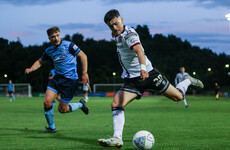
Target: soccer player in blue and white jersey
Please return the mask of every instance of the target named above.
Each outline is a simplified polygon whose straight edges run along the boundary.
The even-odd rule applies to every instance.
[[[182,82],[185,78],[184,77],[189,74],[186,72],[185,73],[185,68],[184,67],[180,67],[180,72],[178,73],[177,74],[175,78],[175,85],[176,87],[178,83]],[[187,103],[187,102],[184,96],[184,99],[183,99],[185,107],[188,108],[189,106]],[[180,104],[178,100],[177,103],[178,106]]]
[[[9,101],[12,102],[12,98],[14,102],[15,101],[14,92],[15,92],[15,88],[13,82],[12,84],[12,80],[9,80],[8,87],[8,92],[10,99]]]
[[[61,40],[61,36],[60,31],[58,27],[52,27],[47,30],[47,34],[53,46],[48,47],[43,54],[31,67],[26,69],[24,73],[28,74],[36,70],[42,66],[46,61],[52,61],[55,66],[55,76],[49,82],[47,87],[46,94],[44,101],[44,105],[45,117],[49,126],[46,130],[40,133],[55,133],[56,131],[54,120],[54,113],[52,104],[60,92],[61,100],[59,104],[58,109],[60,113],[67,113],[72,112],[80,108],[85,114],[88,114],[88,108],[86,105],[84,100],[82,99],[77,103],[70,103],[70,102],[74,96],[76,89],[78,80],[76,56],[80,58],[82,66],[82,80],[83,84],[89,83],[88,73],[87,72],[88,68],[87,57],[85,53],[73,43],[68,41]]]
[[[140,99],[144,91],[148,89],[152,89],[161,93],[165,96],[175,101],[182,100],[185,93],[189,85],[192,84],[203,88],[203,85],[201,81],[196,79],[189,76],[184,77],[187,78],[178,84],[176,88],[172,86],[166,78],[155,68],[153,68],[151,63],[145,54],[138,35],[136,31],[132,28],[123,24],[124,22],[118,11],[114,9],[112,9],[105,14],[104,21],[108,26],[112,32],[112,35],[115,39],[117,50],[118,55],[120,63],[123,69],[122,78],[124,78],[124,84],[121,88],[116,94],[111,105],[112,109],[113,117],[113,137],[106,139],[98,139],[98,143],[103,146],[118,147],[118,148],[123,146],[122,136],[125,120],[124,107],[135,99]]]

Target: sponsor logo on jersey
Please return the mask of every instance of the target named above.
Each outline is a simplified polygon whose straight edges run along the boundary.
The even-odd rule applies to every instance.
[[[61,57],[59,56],[57,57],[56,57],[52,60],[57,61],[61,59]]]
[[[139,41],[135,38],[132,38],[128,41],[133,44],[134,43],[138,42]]]
[[[62,55],[61,57],[62,59],[66,58],[66,55]]]

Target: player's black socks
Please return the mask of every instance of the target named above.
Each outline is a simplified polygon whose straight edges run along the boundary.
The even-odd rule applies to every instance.
[[[124,110],[124,108],[122,107],[115,107],[111,109],[113,110],[111,111],[120,110]]]

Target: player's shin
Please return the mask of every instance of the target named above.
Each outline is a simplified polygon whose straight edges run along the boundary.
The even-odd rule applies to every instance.
[[[55,129],[54,120],[54,115],[53,106],[46,108],[44,108],[44,111],[46,112],[44,112],[46,120],[48,124],[50,129]]]
[[[122,140],[122,136],[124,124],[125,122],[124,109],[121,107],[114,107],[116,108],[112,108],[113,116],[113,123],[114,133],[113,137],[116,137]]]
[[[80,108],[82,108],[83,104],[82,106],[82,103],[69,103],[69,108],[70,112],[74,111]]]

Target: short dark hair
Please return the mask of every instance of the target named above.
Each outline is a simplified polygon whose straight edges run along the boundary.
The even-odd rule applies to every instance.
[[[120,15],[119,11],[115,9],[112,9],[106,13],[104,17],[104,22],[107,23],[109,22],[116,17],[119,17]]]
[[[60,29],[58,27],[54,26],[55,27],[52,27],[48,29],[47,30],[47,35],[49,36],[55,32],[58,32],[56,31],[60,32]]]

